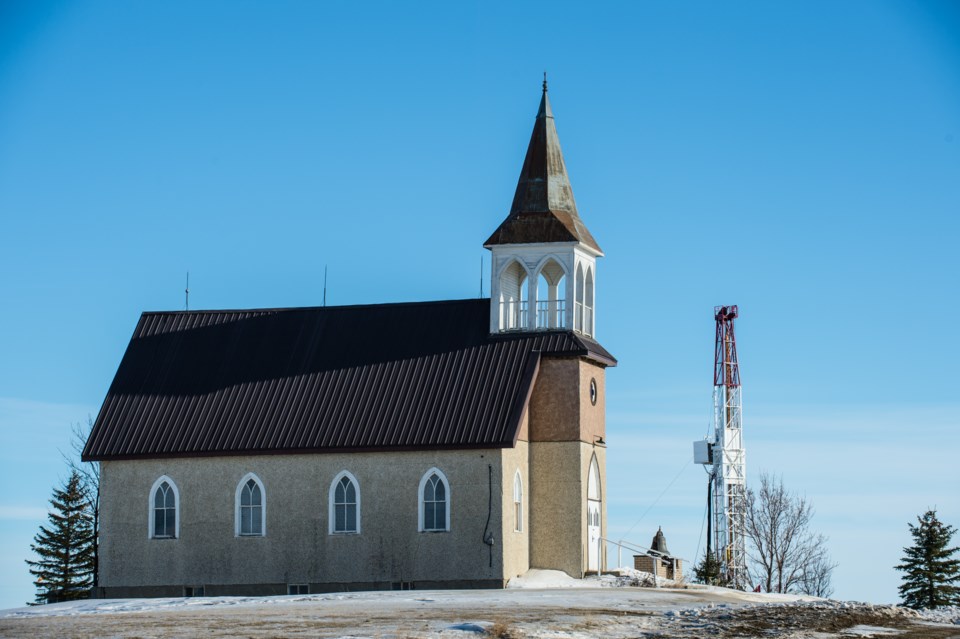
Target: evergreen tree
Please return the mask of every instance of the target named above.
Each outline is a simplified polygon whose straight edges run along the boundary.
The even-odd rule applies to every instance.
[[[899,591],[904,605],[913,608],[933,608],[960,604],[960,587],[954,585],[960,578],[960,559],[953,557],[960,549],[948,547],[956,528],[943,524],[937,519],[935,510],[929,510],[922,517],[918,517],[919,526],[908,524],[915,543],[911,546],[904,548],[905,555],[896,569],[905,572]]]
[[[80,475],[74,471],[61,489],[55,489],[50,503],[54,509],[48,514],[49,527],[41,526],[30,549],[40,558],[36,561],[27,560],[37,591],[35,604],[47,603],[86,598],[93,583],[93,543],[94,539],[90,503]]]
[[[709,585],[720,585],[721,567],[720,563],[712,552],[708,552],[704,556],[700,563],[694,568],[695,581],[698,583]]]

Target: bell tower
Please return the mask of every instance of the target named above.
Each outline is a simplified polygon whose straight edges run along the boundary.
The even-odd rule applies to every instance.
[[[509,215],[483,245],[492,252],[490,333],[499,333],[516,331],[571,330],[591,338],[595,336],[595,292],[596,260],[604,254],[579,216],[564,161],[549,99],[545,76],[539,108]]]

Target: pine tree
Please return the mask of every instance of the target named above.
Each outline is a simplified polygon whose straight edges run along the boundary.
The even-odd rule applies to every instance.
[[[908,524],[915,542],[913,546],[904,548],[905,555],[896,569],[905,572],[899,591],[904,605],[913,608],[933,608],[960,604],[960,587],[953,585],[960,580],[960,559],[953,557],[960,549],[948,547],[956,528],[943,524],[937,519],[935,510],[929,510],[922,517],[918,517],[919,526]]]
[[[93,583],[93,531],[89,500],[79,474],[74,470],[61,489],[55,489],[50,503],[54,509],[48,514],[49,528],[42,525],[30,549],[40,558],[36,561],[27,560],[37,591],[35,604],[47,603],[86,598]]]
[[[704,556],[700,563],[694,568],[695,581],[698,583],[710,585],[720,585],[721,569],[720,563],[712,552],[708,552]]]

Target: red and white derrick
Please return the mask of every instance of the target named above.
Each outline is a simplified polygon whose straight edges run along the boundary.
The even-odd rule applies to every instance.
[[[748,586],[745,544],[746,499],[746,475],[745,452],[743,447],[741,386],[734,328],[734,321],[738,316],[738,309],[736,305],[715,307],[714,424],[713,440],[695,442],[695,461],[709,467],[711,477],[713,545],[713,553],[719,564],[721,584],[743,590]]]

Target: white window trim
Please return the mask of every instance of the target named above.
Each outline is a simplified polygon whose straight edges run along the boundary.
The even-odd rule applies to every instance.
[[[589,500],[598,501],[602,501],[602,488],[598,462],[595,453],[591,458],[591,462],[588,471],[588,489],[587,491]],[[595,482],[595,495],[591,490]]]
[[[251,472],[246,474],[238,483],[235,492],[235,537],[264,537],[267,535],[266,524],[267,500],[266,491],[263,482],[256,474]],[[252,479],[259,486],[261,493],[261,535],[241,534],[241,497],[242,491],[247,482]]]
[[[329,487],[328,496],[328,534],[333,535],[349,535],[361,533],[361,492],[359,482],[353,474],[346,470],[343,470],[335,476]],[[335,531],[335,496],[336,488],[343,477],[346,477],[353,483],[356,494],[356,531]]]
[[[451,528],[450,526],[451,516],[451,493],[449,481],[446,476],[440,469],[433,467],[424,473],[419,483],[418,492],[418,515],[417,524],[418,532],[449,532]],[[445,488],[445,500],[446,504],[445,513],[445,528],[442,530],[426,530],[423,525],[424,511],[424,502],[423,497],[425,484],[433,474],[436,474],[443,483]]]
[[[168,475],[161,475],[154,483],[150,490],[148,497],[148,539],[180,539],[180,498],[178,488],[175,482]],[[164,481],[168,484],[174,493],[175,503],[175,532],[174,537],[156,537],[154,533],[154,502],[156,491]]]
[[[523,495],[523,481],[519,468],[515,474],[514,478],[513,495],[514,515],[515,521],[514,532],[523,533],[524,508]],[[520,505],[518,518],[517,504]],[[519,488],[519,502],[518,499],[518,486]]]

